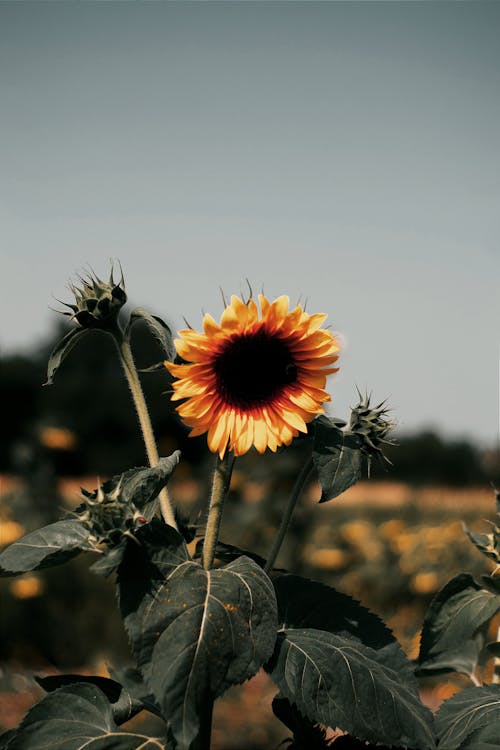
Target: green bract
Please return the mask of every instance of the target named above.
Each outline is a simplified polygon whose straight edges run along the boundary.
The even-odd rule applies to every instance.
[[[377,406],[371,407],[371,397],[367,395],[363,398],[358,390],[360,400],[352,410],[348,430],[358,436],[361,450],[371,459],[375,456],[384,460],[389,461],[383,454],[382,447],[385,444],[393,444],[386,439],[388,434],[395,424],[386,417],[390,410],[384,407],[385,401],[380,402]]]
[[[108,283],[102,280],[94,274],[90,274],[85,278],[79,278],[80,285],[69,284],[69,288],[75,296],[75,304],[63,303],[73,311],[72,313],[63,312],[83,328],[100,328],[107,329],[116,323],[117,317],[121,309],[127,300],[123,276],[118,283],[114,281],[112,268]]]

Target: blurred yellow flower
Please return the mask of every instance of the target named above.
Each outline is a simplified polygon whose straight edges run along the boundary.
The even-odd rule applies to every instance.
[[[10,585],[11,592],[15,598],[22,599],[28,599],[40,596],[42,595],[44,587],[42,579],[32,575],[14,580]]]

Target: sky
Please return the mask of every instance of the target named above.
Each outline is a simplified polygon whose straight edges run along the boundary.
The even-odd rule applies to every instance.
[[[356,386],[388,400],[401,432],[433,427],[452,439],[467,436],[489,446],[498,440],[500,314],[500,2],[314,2],[0,3],[0,163],[1,341],[3,353],[30,352],[48,339],[55,327],[55,298],[70,300],[66,282],[90,264],[100,276],[109,273],[110,259],[121,260],[130,301],[167,319],[175,330],[184,327],[183,318],[199,330],[205,310],[217,318],[223,310],[220,287],[227,296],[247,291],[247,278],[255,291],[307,302],[308,312],[328,312],[330,326],[344,338],[340,372],[330,380],[331,413],[344,418],[356,400]]]

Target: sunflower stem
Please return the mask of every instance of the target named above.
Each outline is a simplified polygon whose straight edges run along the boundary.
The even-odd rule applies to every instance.
[[[230,483],[234,461],[234,454],[227,452],[223,459],[217,458],[213,479],[211,495],[204,541],[202,555],[202,562],[204,570],[210,570],[213,564],[219,533],[222,517],[224,503]]]
[[[113,335],[119,351],[121,361],[136,409],[150,466],[154,468],[159,462],[159,457],[150,417],[129,342],[121,332],[115,331]],[[163,488],[159,495],[160,508],[164,522],[177,529],[177,525],[167,489]]]
[[[278,556],[286,534],[293,512],[302,492],[313,467],[313,460],[311,456],[302,469],[296,481],[291,494],[276,537],[270,552],[264,570],[268,574],[272,569]]]

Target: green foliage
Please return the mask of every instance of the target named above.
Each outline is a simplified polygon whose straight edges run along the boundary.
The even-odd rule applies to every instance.
[[[425,674],[455,671],[474,677],[479,656],[485,644],[487,631],[490,621],[500,609],[500,594],[496,595],[477,583],[470,574],[460,574],[447,583],[445,587],[434,598],[426,614],[423,626],[418,664],[418,674]]]
[[[0,554],[0,575],[14,575],[62,564],[81,552],[88,551],[104,555],[105,560],[95,567],[98,573],[108,574],[119,565],[124,549],[120,542],[124,534],[134,532],[137,523],[141,524],[151,518],[156,510],[158,493],[167,483],[179,459],[180,454],[177,450],[170,457],[162,458],[156,467],[132,469],[106,482],[98,489],[91,493],[84,491],[84,501],[76,511],[76,518],[56,522],[24,536],[12,544]],[[109,543],[107,547],[100,546],[104,542]]]
[[[443,703],[436,715],[436,729],[439,742],[439,750],[497,750],[500,746],[500,685],[490,685],[479,688],[472,688],[462,691]]]
[[[361,475],[362,463],[361,443],[358,437],[352,433],[341,429],[344,422],[321,415],[314,422],[313,462],[317,471],[322,491],[320,502],[325,502],[333,499],[357,482]]]
[[[159,496],[180,459],[178,450],[153,468],[137,468],[121,472],[93,492],[85,492],[73,518],[50,524],[17,540],[0,555],[0,574],[13,575],[58,565],[86,550],[100,556],[91,569],[106,576],[116,572],[120,612],[136,663],[132,667],[110,671],[111,678],[70,674],[37,678],[48,694],[27,713],[19,728],[0,737],[1,750],[141,750],[209,750],[212,702],[231,687],[253,677],[263,665],[281,691],[272,704],[276,715],[293,731],[293,750],[372,746],[425,750],[488,750],[500,747],[500,685],[465,690],[441,706],[436,721],[420,700],[414,669],[385,623],[354,599],[326,585],[275,570],[269,578],[261,557],[218,540],[224,497],[229,487],[233,456],[226,456],[221,482],[222,459],[217,462],[204,541],[197,542],[194,560],[185,544],[195,533],[186,526],[183,537],[177,530],[167,497],[162,497],[162,510],[172,526],[159,519]],[[423,626],[418,674],[460,671],[477,680],[476,671],[489,624],[500,608],[499,576],[484,576],[479,584],[467,573],[451,580],[432,601]],[[130,346],[131,333],[147,328],[163,358],[175,358],[171,332],[165,321],[141,308],[134,308],[123,331],[118,318],[126,297],[123,279],[115,284],[112,273],[108,283],[91,274],[73,289],[75,300],[67,314],[81,326],[66,333],[51,353],[48,368],[49,383],[76,343],[85,346],[84,335],[94,328],[114,337],[143,427],[148,456],[156,464],[157,450]],[[311,423],[312,453],[300,475],[266,566],[272,569],[292,512],[313,465],[318,473],[322,502],[336,498],[360,479],[363,466],[374,456],[384,458],[382,447],[392,426],[382,403],[372,408],[369,398],[360,399],[348,423],[321,415]],[[161,741],[119,728],[144,709],[165,721],[165,737]],[[490,559],[500,562],[499,530],[494,524],[491,535],[468,532],[471,541]],[[96,394],[95,380],[107,365],[107,349],[98,350],[98,338],[89,353],[88,383]],[[88,389],[79,401],[69,389],[66,405],[77,406],[83,420],[88,406]],[[324,727],[338,728],[350,734],[329,741]],[[105,426],[107,405],[91,399]],[[500,643],[488,644],[488,656],[498,657]],[[110,368],[109,383],[114,397],[117,372]],[[220,567],[212,568],[213,550],[217,552]],[[163,364],[142,368],[153,371]]]
[[[69,331],[56,345],[50,355],[47,367],[47,379],[44,385],[52,385],[57,371],[64,360],[75,346],[79,343],[88,332],[88,329],[78,328],[74,328]]]
[[[137,532],[139,544],[129,543],[119,570],[119,586],[120,604],[124,621],[138,665],[168,720],[179,747],[188,749],[200,730],[200,717],[207,699],[220,696],[231,686],[252,677],[271,654],[276,636],[276,605],[272,584],[261,568],[248,558],[241,557],[223,568],[207,571],[191,560],[182,538],[174,530],[157,520]]]
[[[273,712],[277,718],[291,730],[293,734],[293,738],[288,746],[288,750],[326,750],[332,747],[332,743],[326,739],[326,730],[320,725],[314,723],[301,714],[296,707],[285,698],[278,696],[273,699],[272,706]]]
[[[112,267],[108,283],[104,281],[91,272],[87,274],[86,278],[79,276],[80,287],[70,283],[69,288],[74,296],[74,304],[62,303],[73,312],[62,312],[81,326],[88,329],[97,328],[109,330],[115,325],[119,312],[127,300],[123,276],[117,284],[114,280]]]
[[[29,711],[18,729],[9,739],[7,745],[8,750],[45,750],[48,746],[56,750],[112,750],[164,750],[165,746],[161,741],[138,734],[120,731],[114,719],[113,708],[105,694],[94,684],[76,683],[56,690],[45,697]]]
[[[53,675],[45,677],[37,677],[35,678],[39,685],[47,692],[52,692],[62,687],[73,685],[77,683],[94,685],[99,688],[107,698],[111,706],[113,715],[113,719],[118,726],[128,721],[145,708],[143,701],[133,696],[119,683],[112,679],[99,676],[86,676],[75,674],[65,674],[63,675]]]
[[[367,395],[363,398],[358,389],[359,403],[352,409],[349,424],[349,431],[356,435],[360,441],[361,449],[367,457],[369,466],[373,458],[389,462],[383,452],[383,446],[393,444],[392,441],[387,440],[388,433],[393,429],[394,425],[387,417],[390,410],[385,407],[385,402],[381,402],[376,406],[371,406],[371,398]]]
[[[125,330],[125,337],[130,340],[132,326],[138,322],[144,322],[153,335],[159,346],[163,356],[161,361],[148,367],[141,368],[141,372],[151,372],[164,369],[163,359],[167,359],[173,361],[175,354],[175,350],[171,331],[169,327],[160,317],[153,315],[146,310],[138,307],[131,311],[127,326]]]
[[[24,536],[5,549],[0,555],[0,575],[4,576],[17,575],[29,571],[37,570],[62,564],[84,550],[95,552],[95,548],[89,541],[89,532],[78,520],[66,520],[56,522]]]
[[[362,739],[377,743],[399,745],[426,750],[435,746],[431,714],[420,701],[411,666],[390,632],[378,618],[356,602],[328,587],[294,576],[285,576],[276,580],[279,621],[281,625],[274,654],[266,667],[283,695],[310,721],[340,728]]]
[[[488,558],[492,560],[500,567],[500,526],[495,523],[490,523],[491,529],[491,533],[487,534],[486,533],[478,534],[472,532],[465,526],[465,531],[474,545]],[[500,522],[500,496],[497,490],[495,490],[496,500],[496,508],[499,524]]]

